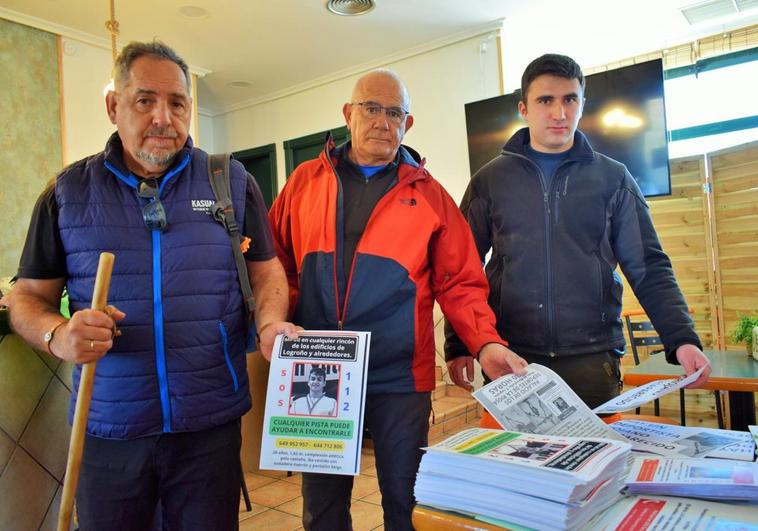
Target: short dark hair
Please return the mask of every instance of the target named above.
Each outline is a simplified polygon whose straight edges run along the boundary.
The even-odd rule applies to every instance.
[[[132,63],[139,58],[144,56],[148,56],[153,58],[172,61],[179,66],[185,77],[188,94],[191,94],[191,78],[188,65],[174,50],[164,43],[158,40],[154,40],[151,42],[144,42],[132,41],[123,48],[116,59],[113,69],[113,76],[115,87],[122,87],[127,84]]]
[[[309,376],[309,377],[315,375],[315,376],[319,376],[323,379],[326,380],[326,372],[324,368],[317,366],[313,366],[310,371]]]
[[[567,56],[558,54],[545,54],[532,61],[527,67],[522,75],[521,84],[521,100],[525,105],[527,101],[527,94],[530,84],[538,77],[546,74],[568,79],[577,79],[581,86],[583,92],[585,88],[585,80],[580,67],[573,59]]]

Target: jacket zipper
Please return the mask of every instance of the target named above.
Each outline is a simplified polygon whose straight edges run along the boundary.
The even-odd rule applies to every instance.
[[[162,429],[166,433],[171,431],[171,411],[166,358],[162,299],[161,232],[158,228],[151,231],[153,275],[152,273],[153,317],[156,369],[158,377],[160,402],[163,420]],[[171,171],[164,176],[160,184],[157,197],[160,198],[162,191],[173,176],[183,170],[189,164],[190,156],[186,154],[184,159]],[[140,181],[132,174],[125,176],[106,160],[104,165],[118,178],[137,191]]]
[[[353,273],[355,266],[355,253],[352,258],[349,276],[346,280],[346,285],[343,303],[341,309],[339,303],[339,286],[337,282],[338,274],[338,263],[342,264],[341,255],[341,245],[340,234],[337,234],[336,245],[340,251],[336,255],[334,263],[335,289],[335,295],[337,302],[337,330],[343,330],[344,325]],[[356,245],[356,254],[362,240],[372,221],[376,216],[383,204],[387,202],[388,192],[399,185],[399,167],[397,180],[392,182],[387,188],[384,193],[375,206],[367,222],[363,232]],[[337,216],[340,216],[339,210],[343,198],[341,183],[334,165],[331,160],[330,154],[326,153],[326,157],[328,161],[337,182],[338,188],[338,211]]]
[[[552,209],[550,201],[551,191],[555,186],[558,170],[567,164],[571,163],[571,160],[566,160],[557,167],[549,188],[546,186],[545,177],[539,165],[524,155],[509,151],[504,153],[523,159],[536,169],[542,192],[545,229],[546,277],[546,302],[548,310],[548,330],[549,336],[548,353],[551,357],[555,357],[555,331],[556,327],[555,306],[552,295],[553,285],[551,248],[551,235],[552,231],[551,216],[551,211],[555,212],[557,222],[558,206],[558,202],[560,194],[560,187],[557,188],[555,196],[555,204]]]

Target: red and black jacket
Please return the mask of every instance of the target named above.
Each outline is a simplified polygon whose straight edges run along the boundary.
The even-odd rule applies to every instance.
[[[438,182],[433,179],[416,153],[402,145],[399,152],[397,181],[376,204],[357,247],[348,279],[343,277],[342,256],[343,226],[341,185],[335,169],[342,146],[336,149],[329,142],[320,157],[297,166],[269,213],[278,254],[288,276],[293,321],[309,329],[339,329],[371,331],[368,393],[395,393],[431,391],[435,385],[435,357],[433,307],[435,298],[471,352],[478,352],[489,342],[505,343],[496,333],[494,315],[487,303],[488,286],[469,227],[452,199]]]

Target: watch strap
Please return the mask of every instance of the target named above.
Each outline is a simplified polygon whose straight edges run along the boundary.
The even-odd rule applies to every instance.
[[[50,343],[51,343],[57,330],[69,321],[65,320],[58,323],[49,330],[43,335],[43,339],[45,343],[46,351],[51,355],[55,356],[52,351],[50,347]]]

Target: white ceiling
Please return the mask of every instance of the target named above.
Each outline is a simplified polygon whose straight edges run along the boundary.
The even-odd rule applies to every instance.
[[[328,12],[323,0],[116,0],[116,17],[120,24],[120,46],[131,40],[149,40],[157,37],[175,48],[198,72],[209,72],[198,83],[198,100],[206,113],[215,114],[245,104],[260,101],[367,69],[419,50],[496,27],[498,19],[504,18],[503,47],[506,89],[516,87],[520,72],[529,60],[546,51],[570,54],[586,68],[756,23],[758,19],[758,9],[690,26],[679,9],[693,0],[570,0],[377,0],[375,10],[358,17],[339,17]],[[109,17],[109,0],[0,0],[0,16],[67,36],[109,47],[109,36],[104,24]],[[178,10],[187,5],[203,7],[208,15],[197,19],[185,18]],[[252,86],[241,88],[228,85],[235,81],[248,81]]]

